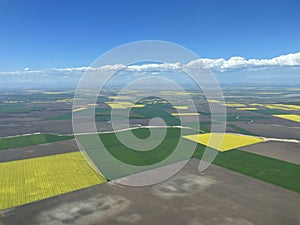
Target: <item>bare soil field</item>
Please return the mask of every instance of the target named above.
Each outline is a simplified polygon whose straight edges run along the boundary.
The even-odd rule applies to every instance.
[[[48,143],[29,146],[17,148],[9,149],[0,151],[0,162],[5,162],[9,161],[25,159],[39,157],[52,155],[57,154],[79,151],[75,140],[73,139],[71,140],[67,140]]]
[[[255,145],[251,145],[240,148],[239,149],[241,150],[250,152],[278,159],[289,162],[299,164],[300,166],[300,144],[295,143],[291,143],[272,141],[267,142],[259,143]]]
[[[281,125],[271,124],[273,123],[267,124],[249,124],[240,122],[236,122],[232,124],[235,124],[241,127],[258,135],[261,136],[272,138],[294,139],[296,139],[300,140],[300,129],[299,124],[295,123],[294,122],[294,127],[287,127],[288,124],[282,123]]]

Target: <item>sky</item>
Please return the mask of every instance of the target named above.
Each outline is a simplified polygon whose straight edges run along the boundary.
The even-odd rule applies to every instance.
[[[287,57],[290,63],[286,64],[277,63],[281,70],[276,70],[276,66],[272,65],[270,70],[257,71],[250,76],[271,76],[273,72],[275,77],[291,74],[292,78],[300,82],[300,56],[296,53],[300,52],[300,1],[296,0],[249,1],[227,0],[214,0],[208,1],[192,0],[174,1],[118,0],[103,1],[89,0],[70,1],[42,0],[1,0],[0,6],[0,73],[9,80],[9,75],[4,72],[11,72],[10,76],[19,71],[23,72],[49,70],[60,68],[77,68],[89,66],[95,59],[111,49],[125,43],[142,40],[162,40],[176,43],[190,49],[202,58],[214,60],[220,59],[229,62],[244,60],[242,68],[245,72],[241,72],[240,67],[235,71],[227,71],[213,67],[218,76],[222,73],[231,79],[239,80],[234,73],[249,75],[248,66],[253,67],[251,60],[271,60],[280,56]],[[13,78],[15,82],[19,78]]]

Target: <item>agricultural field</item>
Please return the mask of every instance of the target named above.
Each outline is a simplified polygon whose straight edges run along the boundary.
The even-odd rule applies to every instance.
[[[246,111],[259,110],[256,108],[236,108],[236,110],[246,110]]]
[[[41,144],[71,139],[75,138],[71,135],[67,135],[63,136],[64,135],[48,134],[44,134],[38,133],[36,134],[22,135],[10,137],[2,138],[0,138],[0,150],[14,148],[27,146]]]
[[[245,175],[298,192],[300,192],[300,187],[298,182],[294,179],[300,171],[300,165],[295,164],[264,156],[238,150],[236,149],[247,145],[262,142],[260,138],[238,135],[233,136],[229,135],[223,141],[221,148],[215,149],[221,151],[213,163],[214,164]],[[28,174],[22,175],[17,175],[22,172],[17,168],[28,168],[27,163],[31,165],[45,165],[45,171],[54,171],[53,173],[57,173],[57,178],[52,177],[46,186],[49,196],[46,196],[39,193],[32,194],[27,191],[22,200],[13,200],[14,204],[5,199],[6,204],[17,205],[32,201],[38,200],[38,198],[45,198],[54,195],[90,186],[97,184],[92,182],[89,184],[84,181],[84,185],[80,182],[69,180],[65,177],[62,189],[55,189],[51,182],[55,182],[55,179],[61,180],[61,174],[55,171],[71,171],[77,175],[74,177],[82,176],[86,177],[88,165],[84,166],[85,162],[80,152],[77,153],[69,153],[43,157],[6,162],[0,163],[1,171],[6,174],[5,177],[18,177],[17,180],[2,181],[7,185],[2,185],[6,192],[7,199],[18,199],[16,192],[8,193],[8,187],[20,186],[19,182],[23,183],[31,180],[30,174],[35,174],[35,170],[29,167]],[[100,134],[99,136],[106,148],[115,158],[128,164],[137,166],[152,165],[164,159],[170,155],[179,140],[180,128],[169,128],[165,140],[156,149],[146,152],[142,152],[134,151],[127,147],[123,146],[113,133]],[[207,142],[211,134],[197,134],[192,130],[185,130],[183,140],[185,141],[184,148],[191,146],[191,140],[195,141],[194,137],[198,138],[202,135],[206,138],[206,143],[199,141],[199,144],[195,150],[193,157],[201,159],[206,146],[211,147],[216,147]],[[149,130],[144,128],[134,129],[134,134],[138,137],[143,139],[149,136]],[[47,172],[40,172],[32,177],[38,189],[43,188],[38,182],[45,182],[39,177],[35,177],[41,174],[48,176]],[[184,153],[180,155],[172,161],[174,162],[187,159]],[[230,143],[230,138],[241,138],[240,142],[236,144]],[[120,177],[130,174],[115,174]],[[54,170],[46,166],[55,166]],[[8,174],[9,170],[17,174]],[[125,136],[128,131],[123,131]],[[70,168],[74,165],[74,169]],[[105,178],[105,170],[103,174]],[[225,151],[230,149],[232,151]],[[83,166],[85,170],[80,167]],[[17,169],[10,169],[13,167]],[[275,171],[282,171],[279,173]],[[48,191],[52,188],[54,190]],[[43,169],[38,171],[44,171]]]
[[[199,116],[199,113],[193,113],[185,112],[182,112],[178,113],[173,113],[170,115],[175,116]]]
[[[88,164],[79,151],[75,153],[70,153],[27,159],[8,162],[0,163],[1,178],[0,187],[0,210],[47,198],[87,187],[105,182],[105,178],[96,173]]]
[[[45,109],[45,107],[41,106],[33,106],[25,104],[13,103],[9,103],[11,104],[0,104],[0,113],[28,113],[34,111],[40,111]]]
[[[231,134],[227,133],[223,134],[215,133],[210,133],[206,134],[198,134],[183,136],[183,137],[187,139],[215,149],[222,152],[234,149],[241,147],[250,145],[262,142],[264,141],[262,138],[237,134]]]
[[[177,174],[166,182],[140,188],[125,186],[110,182],[32,203],[18,207],[4,213],[0,219],[3,224],[16,224],[29,225],[68,224],[72,225],[91,224],[100,224],[113,225],[136,224],[150,224],[165,225],[167,220],[174,225],[191,224],[249,224],[255,224],[259,225],[272,224],[276,225],[285,224],[295,225],[299,223],[298,212],[300,205],[300,199],[299,194],[247,176],[213,165],[200,174],[197,169],[199,163],[198,159],[193,159]],[[61,215],[68,215],[68,221]],[[281,213],[283,208],[286,213]],[[250,211],[247,207],[251,207]]]
[[[273,115],[273,116],[289,120],[297,122],[300,122],[300,115],[292,114],[287,114],[283,115]]]
[[[0,189],[3,194],[0,201],[2,209],[17,206],[16,211],[20,208],[29,210],[38,205],[45,207],[56,205],[60,201],[67,202],[66,196],[73,196],[74,191],[79,194],[83,193],[96,193],[88,190],[103,190],[106,194],[113,190],[122,194],[121,188],[108,182],[104,185],[106,171],[101,171],[102,176],[95,172],[86,162],[77,148],[72,131],[72,113],[79,113],[83,115],[95,107],[96,126],[106,133],[99,133],[100,139],[113,157],[127,164],[139,167],[149,165],[154,169],[156,164],[170,156],[179,141],[183,143],[180,154],[168,164],[187,159],[185,151],[197,145],[192,155],[194,165],[202,158],[206,148],[218,152],[208,176],[217,180],[227,176],[230,181],[221,185],[219,193],[234,192],[240,196],[250,195],[248,201],[258,201],[256,191],[260,191],[270,202],[265,201],[260,205],[272,206],[276,195],[283,200],[288,196],[292,199],[296,199],[300,192],[299,180],[300,168],[298,139],[300,141],[299,121],[295,120],[300,114],[298,107],[300,103],[297,96],[298,90],[278,89],[288,97],[291,92],[295,98],[287,97],[283,94],[271,94],[274,90],[241,89],[240,91],[224,88],[227,111],[227,126],[224,138],[219,147],[214,143],[214,139],[220,140],[222,135],[211,133],[212,122],[222,124],[222,120],[216,116],[211,122],[211,114],[209,104],[223,104],[218,100],[206,101],[204,96],[191,91],[187,93],[164,92],[177,103],[172,105],[164,99],[153,97],[142,99],[134,105],[126,102],[134,95],[138,95],[138,91],[127,93],[123,96],[117,97],[114,91],[104,92],[95,104],[83,106],[72,112],[72,92],[58,91],[34,91],[17,95],[0,95],[0,100],[5,107],[0,112],[0,127],[5,128],[0,130],[0,166],[3,179]],[[124,136],[131,132],[140,139],[146,139],[151,133],[147,126],[152,118],[159,117],[165,121],[167,132],[163,142],[150,151],[140,152],[123,145],[113,131],[111,124],[111,109],[118,110],[120,123],[126,122],[122,112],[131,107],[129,121],[132,131],[118,132]],[[186,105],[184,100],[185,96],[191,96],[197,108],[197,112],[192,112]],[[116,171],[114,178],[129,177],[132,173]],[[223,201],[238,204],[238,199],[232,195]],[[186,124],[190,129],[180,129],[182,116],[185,120]],[[242,189],[232,186],[231,182],[244,185]],[[281,202],[282,206],[291,208],[296,205]],[[13,221],[17,219],[8,216],[6,221]],[[132,193],[133,202],[138,201],[136,196]],[[82,202],[90,195],[83,194]],[[164,193],[162,199],[168,198],[169,194]],[[196,198],[192,193],[185,198]],[[44,209],[35,208],[37,214]],[[218,186],[212,185],[211,188],[218,190]],[[221,193],[218,199],[226,198]],[[196,122],[195,117],[200,120],[200,125]],[[145,171],[138,169],[133,173]],[[244,218],[250,218],[246,212]],[[39,110],[28,110],[32,107]],[[58,200],[53,204],[53,198]],[[41,174],[48,175],[43,178]],[[265,218],[267,223],[269,218]]]

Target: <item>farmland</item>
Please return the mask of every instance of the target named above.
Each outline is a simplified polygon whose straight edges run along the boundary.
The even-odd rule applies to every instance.
[[[38,144],[42,144],[59,141],[64,140],[72,139],[73,137],[72,135],[68,135],[62,136],[64,135],[48,134],[44,134],[36,133],[38,134],[33,134],[16,136],[12,137],[0,138],[0,150],[20,147],[34,145]]]
[[[250,145],[258,143],[263,142],[263,139],[261,138],[251,136],[232,134],[226,134],[210,133],[208,134],[198,134],[183,136],[183,137],[187,139],[210,147],[222,152],[230,150],[244,146]]]
[[[0,187],[0,209],[3,209],[43,199],[68,192],[80,189],[105,182],[105,179],[95,172],[87,163],[80,152],[73,153],[61,154],[30,159],[18,160],[10,162],[0,163],[1,178]]]
[[[2,187],[2,208],[21,204],[45,198],[70,191],[90,186],[105,181],[101,177],[92,170],[84,160],[79,152],[49,156],[1,163],[0,164],[2,176],[10,180],[3,180]],[[213,163],[217,165],[251,177],[283,187],[300,193],[300,187],[296,178],[300,172],[300,165],[290,163],[251,153],[238,150],[232,150],[219,154]],[[118,141],[113,133],[103,134],[99,136],[110,153],[117,159],[129,164],[138,166],[151,165],[164,159],[172,152],[178,140],[180,129],[176,128],[169,128],[167,136],[163,143],[153,150],[148,152],[142,152],[134,151],[125,147]],[[200,143],[195,150],[193,157],[202,158],[206,143]],[[149,134],[147,129],[142,128],[134,130],[134,134],[140,138],[146,138]],[[230,134],[224,141],[225,145],[222,146],[222,151],[227,150],[230,143]],[[194,131],[186,130],[184,133],[189,137],[193,137]],[[185,153],[178,157],[174,161],[186,159]],[[241,140],[242,144],[240,146],[245,145],[245,139],[248,145],[250,140],[246,138]],[[186,147],[190,146],[191,140],[184,140]],[[231,144],[230,149],[240,147]],[[29,193],[27,185],[37,185],[30,188]],[[204,134],[207,140],[209,134]],[[29,168],[24,171],[19,168]],[[66,171],[62,174],[57,171]],[[25,182],[26,186],[19,185]],[[258,137],[254,141],[259,142]],[[21,188],[19,192],[17,188]],[[36,170],[40,171],[37,174]],[[58,183],[63,181],[63,184]]]
[[[273,115],[273,116],[289,120],[297,122],[300,122],[300,115],[292,114],[286,114],[282,115]]]
[[[168,91],[163,93],[173,98],[176,104],[172,105],[165,99],[154,97],[144,98],[134,104],[129,102],[132,96],[138,95],[140,91],[132,91],[118,97],[113,90],[103,93],[96,103],[83,105],[72,111],[72,93],[62,91],[30,92],[25,99],[25,93],[0,97],[4,106],[1,113],[1,126],[6,128],[0,130],[0,152],[1,160],[0,164],[2,181],[1,188],[1,209],[17,206],[23,209],[28,208],[27,214],[31,216],[30,209],[42,204],[47,209],[52,201],[68,201],[66,196],[82,196],[83,203],[86,197],[85,193],[96,193],[92,190],[101,190],[105,193],[112,192],[125,194],[119,186],[108,183],[104,184],[107,171],[103,169],[102,176],[94,171],[81,155],[72,134],[72,113],[84,115],[95,108],[95,119],[99,137],[109,154],[119,161],[138,168],[134,171],[115,170],[112,177],[119,178],[138,172],[143,172],[142,166],[156,169],[157,164],[171,156],[180,140],[182,146],[178,149],[181,153],[167,163],[172,163],[189,158],[186,152],[196,146],[191,162],[196,166],[203,155],[206,148],[213,152],[218,152],[212,166],[207,170],[208,180],[212,178],[221,180],[224,176],[228,178],[224,183],[214,183],[209,189],[219,190],[219,199],[225,198],[224,193],[238,193],[240,200],[247,193],[248,201],[259,201],[257,193],[263,193],[268,202],[259,203],[271,207],[278,195],[283,201],[287,195],[294,199],[300,193],[299,178],[300,170],[298,145],[295,141],[300,140],[299,121],[293,121],[291,115],[299,116],[299,103],[298,98],[285,98],[276,94],[256,94],[260,92],[276,92],[269,90],[248,89],[240,91],[224,90],[227,107],[227,124],[225,136],[220,147],[208,140],[221,140],[220,135],[211,132],[212,123],[222,124],[221,115],[216,114],[212,120],[209,104],[223,104],[217,99],[206,101],[201,94],[191,91],[187,94]],[[136,151],[120,142],[110,123],[112,109],[117,110],[117,119],[121,124],[128,119],[123,116],[125,111],[130,109],[129,124],[132,130],[117,132],[125,138],[131,132],[138,138],[145,140],[150,136],[149,121],[157,117],[163,119],[167,128],[159,128],[159,122],[153,129],[166,129],[166,136],[160,144],[150,151]],[[183,98],[191,95],[196,107],[196,112],[190,109]],[[298,93],[298,90],[280,89],[281,93]],[[238,200],[229,194],[226,200],[235,204]],[[279,139],[276,141],[266,141],[262,137]],[[182,123],[181,118],[185,121],[184,125],[191,128],[179,128]],[[191,192],[185,197],[197,199]],[[279,203],[292,209],[293,204]],[[184,173],[188,183],[190,171],[188,168],[189,174]],[[132,194],[132,201],[136,202],[136,195]],[[28,110],[33,107],[40,110]],[[239,185],[243,185],[243,190],[239,189]],[[7,216],[12,221],[17,219]],[[32,202],[28,206],[23,204]],[[43,209],[36,209],[37,213]],[[192,179],[198,179],[198,175]],[[199,118],[200,124],[196,122]]]

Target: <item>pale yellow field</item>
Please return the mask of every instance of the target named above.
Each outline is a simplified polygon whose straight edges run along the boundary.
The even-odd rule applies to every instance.
[[[300,115],[292,114],[283,114],[281,115],[273,115],[273,116],[285,119],[290,120],[297,122],[300,122]]]
[[[111,108],[120,109],[124,109],[132,107],[143,107],[146,105],[142,104],[134,104],[130,102],[106,102]]]
[[[80,152],[75,152],[73,153],[60,154],[56,155],[6,162],[0,163],[0,172],[1,176],[0,187],[0,210],[47,198],[65,193],[84,188],[105,182],[105,178],[94,171],[85,160]]]
[[[171,113],[171,115],[176,116],[198,116],[201,114],[197,113]]]
[[[73,98],[69,98],[65,99],[61,99],[55,101],[57,102],[64,103],[69,102],[73,102]]]
[[[109,98],[114,99],[130,99],[130,97],[128,96],[109,96]]]
[[[173,106],[173,108],[178,109],[188,109],[188,106]]]
[[[245,104],[237,103],[224,103],[226,104],[221,104],[227,107],[245,107],[246,105]]]
[[[116,103],[107,103],[111,108],[120,109],[125,109],[130,106]]]
[[[131,107],[136,108],[138,108],[146,106],[143,104],[135,104]]]
[[[271,109],[276,109],[290,111],[298,111],[300,110],[300,106],[298,105],[282,104],[261,104],[253,103],[255,104],[251,104],[249,105],[256,106],[261,106]]]
[[[244,135],[234,134],[229,134],[211,133],[207,133],[205,134],[201,134],[189,135],[183,136],[183,138],[208,146],[222,152],[253,144],[261,142],[263,142],[263,139],[258,137]]]
[[[209,100],[206,102],[215,103],[219,103],[221,101],[215,100]]]
[[[289,90],[296,91],[300,91],[300,88],[286,88]]]
[[[268,104],[264,105],[264,106],[271,109],[278,109],[290,111],[290,110],[294,111],[292,110],[300,110],[300,106],[298,105],[281,104],[280,104]]]
[[[196,93],[190,92],[176,92],[176,94],[181,95],[191,95]]]
[[[248,111],[255,110],[259,110],[256,108],[249,108],[245,107],[247,108],[236,108],[236,110],[246,110],[244,111],[250,110]]]
[[[80,107],[80,108],[73,109],[73,112],[77,112],[80,111],[88,109],[84,107]]]

